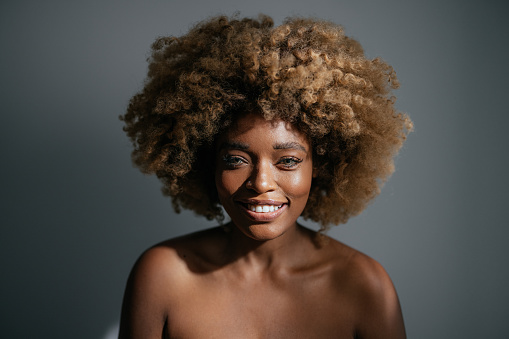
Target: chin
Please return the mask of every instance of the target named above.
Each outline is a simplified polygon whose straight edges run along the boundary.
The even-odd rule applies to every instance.
[[[272,240],[278,238],[283,235],[286,231],[286,229],[282,229],[276,225],[272,225],[268,223],[264,223],[260,224],[254,224],[247,227],[247,229],[241,229],[242,232],[247,236],[255,240],[264,241]]]

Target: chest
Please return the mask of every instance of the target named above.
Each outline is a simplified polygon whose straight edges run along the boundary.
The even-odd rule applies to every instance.
[[[190,288],[189,294],[183,295],[177,306],[168,310],[168,330],[170,338],[294,338],[298,337],[309,338],[353,338],[355,323],[355,314],[352,310],[353,303],[348,294],[330,286],[325,279],[295,279],[291,281],[266,282],[234,281],[236,282],[214,281],[209,279],[205,285],[197,281],[195,288]]]

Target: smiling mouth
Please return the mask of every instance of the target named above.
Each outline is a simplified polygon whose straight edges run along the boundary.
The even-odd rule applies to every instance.
[[[256,213],[268,213],[276,211],[281,208],[284,204],[278,205],[259,205],[249,204],[245,204],[245,207],[249,210]]]

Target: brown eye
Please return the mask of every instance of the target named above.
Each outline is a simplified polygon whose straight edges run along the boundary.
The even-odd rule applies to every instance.
[[[302,160],[294,157],[285,157],[281,159],[280,159],[278,163],[279,166],[280,164],[283,168],[288,169],[296,167],[298,164],[302,162]]]
[[[244,159],[242,157],[230,155],[228,154],[223,157],[223,161],[227,167],[234,168],[238,167],[244,163],[245,163]]]

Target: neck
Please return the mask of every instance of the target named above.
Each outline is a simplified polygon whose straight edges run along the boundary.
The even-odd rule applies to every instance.
[[[295,223],[295,227],[288,229],[285,233],[274,239],[268,240],[257,240],[249,237],[239,230],[235,225],[231,224],[230,241],[230,251],[233,261],[240,263],[245,267],[249,267],[257,271],[269,271],[288,268],[300,264],[309,257],[309,252],[315,245],[313,241],[314,232],[307,229]]]

